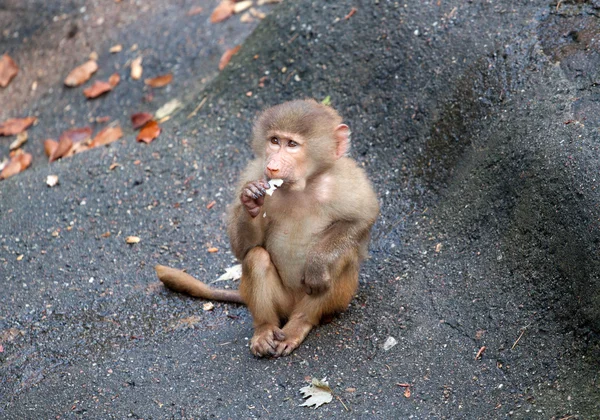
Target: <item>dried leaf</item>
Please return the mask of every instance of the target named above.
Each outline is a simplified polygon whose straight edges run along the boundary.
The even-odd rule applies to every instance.
[[[112,90],[112,86],[108,82],[102,81],[95,81],[93,85],[83,90],[84,95],[89,99],[93,99],[103,94]]]
[[[105,128],[98,132],[91,142],[90,147],[95,147],[109,144],[121,138],[123,134],[121,127],[118,125],[113,127],[110,126]]]
[[[38,120],[34,117],[27,117],[25,118],[15,118],[7,120],[0,124],[0,136],[9,136],[19,134],[25,130],[35,122]]]
[[[73,145],[73,140],[69,136],[65,136],[61,135],[61,137],[56,148],[54,150],[49,157],[49,162],[52,162],[66,155],[69,151]]]
[[[160,120],[174,113],[177,109],[181,107],[182,105],[180,101],[176,99],[173,99],[165,104],[157,110],[155,114],[155,119]]]
[[[85,141],[90,140],[92,132],[92,128],[88,126],[85,127],[79,127],[71,129],[65,130],[60,136],[59,140],[63,138],[63,137],[67,137],[71,139],[73,143]]]
[[[28,168],[31,164],[32,160],[32,155],[19,150],[20,153],[16,153],[2,170],[0,173],[0,179],[5,179],[12,176],[17,174]]]
[[[406,398],[410,398],[411,394],[411,390],[410,387],[406,387],[404,391],[404,393],[403,393]]]
[[[160,127],[156,121],[152,120],[145,124],[138,134],[137,139],[138,142],[144,142],[148,144],[158,137],[161,131]]]
[[[238,45],[234,47],[225,51],[221,57],[218,66],[219,70],[223,70],[227,65],[232,57],[237,53],[238,53],[241,48],[241,45]]]
[[[313,406],[317,408],[325,403],[331,402],[333,398],[332,391],[328,383],[324,377],[322,381],[315,378],[312,378],[311,385],[306,386],[300,389],[300,391],[303,395],[303,398],[308,398],[301,406]]]
[[[53,187],[57,185],[59,180],[57,175],[48,175],[46,181],[46,182],[49,187]]]
[[[255,8],[250,8],[249,13],[254,17],[262,20],[263,19],[266,17],[266,14],[262,12]]]
[[[28,135],[26,131],[25,131],[18,134],[16,140],[11,143],[9,147],[11,151],[20,148],[28,139]]]
[[[233,10],[234,14],[238,14],[246,10],[252,6],[254,1],[250,0],[245,0],[243,1],[235,2]]]
[[[225,273],[219,277],[216,281],[235,280],[237,280],[241,278],[242,272],[242,264],[238,264],[231,267],[227,268]]]
[[[208,302],[203,304],[203,310],[206,311],[212,311],[214,308],[214,304],[212,302]]]
[[[383,350],[386,351],[390,350],[393,347],[397,344],[397,340],[393,337],[391,336],[389,336],[386,340],[383,345]]]
[[[171,83],[173,77],[174,76],[170,73],[152,78],[147,79],[145,80],[145,84],[155,88],[158,88],[163,87]]]
[[[254,22],[254,19],[249,12],[245,12],[240,18],[240,22],[243,23],[250,23]]]
[[[134,80],[138,80],[141,78],[143,71],[142,63],[143,57],[140,56],[132,61],[131,66],[131,78]]]
[[[211,201],[208,205],[207,203],[206,209],[210,210],[213,206],[214,207],[215,204],[216,206],[216,201],[212,200],[214,201]]]
[[[47,156],[50,157],[54,151],[55,151],[58,146],[58,142],[52,139],[48,139],[44,141],[44,149]]]
[[[211,247],[206,250],[210,253],[214,253],[218,252],[218,248],[214,247]]]
[[[93,60],[89,60],[89,61],[79,66],[72,70],[66,78],[64,82],[65,85],[71,87],[79,86],[89,80],[92,74],[96,72],[98,68],[97,62]]]
[[[113,73],[109,78],[108,82],[111,86],[113,88],[117,86],[120,81],[120,75],[117,73]]]
[[[10,82],[18,73],[18,67],[12,58],[8,54],[4,54],[0,59],[0,87],[5,88]]]
[[[234,5],[235,5],[232,1],[228,0],[223,0],[213,11],[210,17],[210,23],[216,23],[221,22],[227,19],[233,15],[234,9]]]
[[[90,148],[89,144],[86,142],[76,142],[78,143],[73,143],[70,149],[69,150],[63,157],[69,157],[82,152],[89,150]]]
[[[141,239],[139,237],[135,236],[128,236],[126,239],[126,243],[129,244],[135,244],[139,243]]]
[[[113,46],[109,49],[110,54],[111,53],[117,53],[122,51],[123,50],[123,46],[120,44],[118,44]]]
[[[153,119],[153,115],[149,113],[136,113],[131,115],[131,121],[134,129],[137,129],[143,126],[147,123]]]
[[[8,163],[3,169],[0,173],[0,179],[6,179],[17,174],[22,171],[20,162],[17,160],[11,159]]]
[[[192,7],[187,13],[186,15],[189,16],[193,16],[199,14],[203,12],[203,8],[199,6],[195,6],[197,7]]]
[[[344,18],[345,20],[349,20],[357,11],[357,9],[358,8],[352,7],[350,11]]]
[[[436,244],[435,248],[435,252],[437,253],[441,252],[443,246],[442,243],[437,243],[439,244]]]

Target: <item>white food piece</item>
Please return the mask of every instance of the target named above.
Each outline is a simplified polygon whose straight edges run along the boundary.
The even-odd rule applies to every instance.
[[[269,196],[273,196],[272,195],[276,189],[282,185],[284,181],[281,179],[273,179],[269,181],[268,182],[270,186],[269,189],[266,190],[266,192]]]

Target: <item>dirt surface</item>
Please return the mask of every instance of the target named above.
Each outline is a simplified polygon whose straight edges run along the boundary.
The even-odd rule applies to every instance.
[[[185,103],[153,144],[139,145],[131,134],[118,143],[48,165],[44,162],[0,184],[0,413],[3,418],[300,418],[595,419],[600,411],[600,261],[599,246],[600,194],[597,188],[599,157],[600,4],[596,2],[484,2],[288,1],[275,8],[247,39],[227,69],[210,81],[223,46],[219,44],[207,72],[189,60],[211,60],[195,49],[186,55],[160,42],[161,27],[173,27],[169,40],[184,43],[187,30],[218,41],[222,26],[209,26],[206,16],[182,26],[158,6],[147,11],[157,23],[106,31],[103,51],[123,36],[156,52],[156,74],[169,69],[161,57],[171,57],[187,80],[185,86],[156,94],[154,105],[177,96]],[[253,119],[263,107],[294,98],[328,96],[353,130],[353,156],[365,167],[379,194],[382,214],[374,229],[370,259],[363,265],[360,291],[347,312],[311,333],[304,345],[286,359],[262,360],[252,357],[246,345],[252,332],[250,315],[244,307],[222,304],[205,313],[201,302],[163,290],[151,268],[156,262],[178,267],[210,282],[233,264],[222,217],[233,195],[236,177],[250,155],[248,140]],[[119,120],[143,105],[144,87],[130,97],[113,92],[96,102],[86,102],[59,84],[62,74],[47,82],[54,89],[28,97],[31,82],[17,79],[0,95],[2,119],[38,111],[40,122],[29,134],[43,137],[41,129],[55,123],[57,134],[73,120],[110,112]],[[35,7],[22,12],[29,42],[20,44],[5,36],[2,44],[12,53],[34,58],[58,29]],[[299,390],[309,377],[328,377],[336,398],[317,410],[302,407]],[[234,20],[225,45],[246,35]],[[60,3],[67,14],[95,6],[82,3]],[[60,185],[50,189],[44,182],[49,173],[58,174]],[[193,4],[170,1],[169,6],[184,14]],[[387,351],[382,346],[390,335],[399,343]],[[205,97],[206,103],[193,118],[186,118]],[[140,244],[125,244],[128,235],[140,236]],[[63,69],[81,62],[77,52]],[[63,116],[63,103],[71,103],[70,116]],[[96,6],[108,11],[110,1]],[[4,148],[12,139],[0,139]]]

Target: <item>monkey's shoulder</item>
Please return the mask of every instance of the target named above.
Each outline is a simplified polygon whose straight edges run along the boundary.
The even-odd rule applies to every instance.
[[[332,185],[331,203],[338,212],[343,211],[348,211],[354,213],[358,212],[364,215],[376,214],[379,210],[378,200],[376,195],[364,169],[359,166],[357,162],[350,158],[340,158],[333,170],[331,176],[334,181]]]

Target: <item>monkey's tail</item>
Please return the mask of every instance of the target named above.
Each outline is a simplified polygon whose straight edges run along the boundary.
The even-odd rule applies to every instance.
[[[156,265],[155,270],[161,282],[168,288],[191,296],[212,300],[245,304],[238,290],[234,290],[216,289],[209,286],[186,273],[180,270],[160,265]]]

